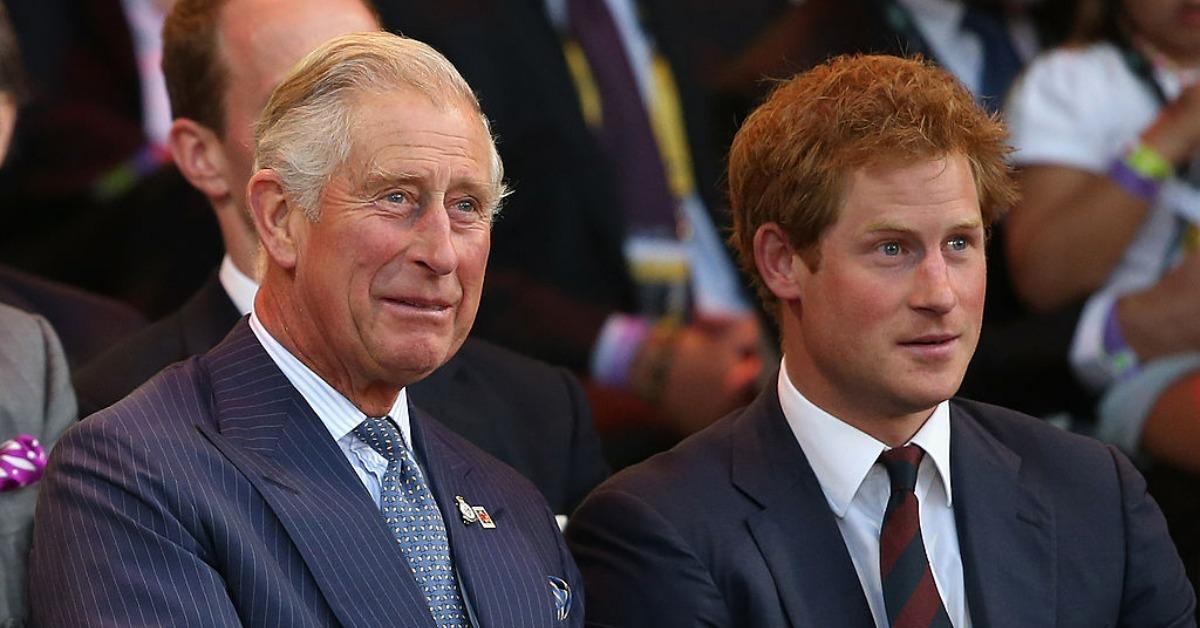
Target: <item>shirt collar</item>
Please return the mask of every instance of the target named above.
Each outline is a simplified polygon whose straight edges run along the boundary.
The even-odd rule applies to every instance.
[[[234,265],[229,255],[224,255],[218,274],[218,279],[237,310],[242,315],[249,314],[253,308],[255,298],[258,288],[258,284]]]
[[[288,380],[304,398],[335,441],[339,441],[353,431],[367,416],[275,339],[260,322],[255,312],[251,311],[249,322],[251,329],[269,356],[280,369]],[[406,389],[402,388],[393,404],[388,416],[397,424],[406,443],[411,449],[412,443]]]
[[[832,510],[839,519],[843,517],[867,475],[887,446],[880,441],[824,411],[805,398],[788,378],[785,359],[781,366],[777,386],[782,409],[789,426],[808,460]],[[910,442],[919,445],[933,462],[945,489],[948,505],[952,504],[949,468],[949,452],[950,430],[948,401],[936,405],[933,413]]]

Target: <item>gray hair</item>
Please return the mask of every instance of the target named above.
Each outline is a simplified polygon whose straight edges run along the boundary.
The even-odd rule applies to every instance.
[[[469,85],[446,58],[427,44],[385,32],[365,32],[339,36],[308,54],[277,86],[255,126],[256,150],[256,169],[273,169],[279,176],[286,193],[302,207],[310,220],[318,220],[320,197],[333,172],[347,160],[352,146],[353,109],[355,97],[365,93],[380,94],[399,89],[413,89],[427,96],[437,105],[466,104],[477,114],[489,136],[493,196],[489,214],[494,217],[507,190],[503,182],[503,166],[490,131],[490,125]]]

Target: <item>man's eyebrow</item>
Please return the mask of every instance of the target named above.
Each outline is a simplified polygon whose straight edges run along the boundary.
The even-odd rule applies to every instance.
[[[914,232],[913,228],[894,222],[885,220],[881,220],[869,224],[863,229],[864,233],[888,232],[907,233]],[[984,227],[980,219],[972,219],[961,221],[951,226],[949,230],[956,231],[981,229]]]
[[[371,193],[391,185],[411,183],[423,179],[423,175],[405,171],[389,171],[383,168],[371,168],[367,173],[360,187],[364,193]],[[476,196],[487,205],[498,201],[497,194],[497,186],[490,181],[467,178],[455,178],[451,180],[450,190],[465,190],[470,194]]]
[[[392,171],[382,168],[371,168],[366,174],[363,180],[365,186],[372,186],[419,181],[425,178],[425,175],[404,171]],[[463,177],[459,178],[451,179],[451,188],[458,188],[465,187],[472,188],[490,188],[494,185],[489,181]]]
[[[414,173],[389,171],[381,168],[371,168],[367,172],[363,180],[363,188],[370,189],[391,184],[402,183],[407,183],[419,179],[419,176]]]
[[[869,223],[863,230],[864,233],[889,232],[897,232],[904,233],[913,232],[912,228],[902,225],[898,223],[884,220]]]

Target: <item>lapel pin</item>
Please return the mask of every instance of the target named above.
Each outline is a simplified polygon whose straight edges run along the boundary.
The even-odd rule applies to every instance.
[[[473,509],[479,522],[480,522],[482,528],[487,529],[495,529],[496,525],[490,515],[484,507],[480,506],[474,506]]]
[[[455,496],[455,500],[464,525],[470,526],[480,520],[476,512],[476,509],[469,505],[462,496]]]

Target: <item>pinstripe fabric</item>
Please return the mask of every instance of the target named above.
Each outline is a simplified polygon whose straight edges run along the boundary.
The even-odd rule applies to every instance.
[[[325,428],[262,349],[243,320],[226,340],[206,355],[172,367],[120,403],[69,430],[52,455],[39,506],[30,580],[32,616],[40,626],[434,626],[427,607],[375,505]],[[528,482],[412,407],[414,442],[429,462],[432,489],[448,525],[454,561],[482,626],[558,626],[546,576],[564,577],[579,592],[579,577],[542,499]],[[463,527],[452,505],[456,493],[488,508],[497,524],[496,530]],[[581,600],[566,625],[582,625]]]

